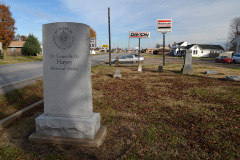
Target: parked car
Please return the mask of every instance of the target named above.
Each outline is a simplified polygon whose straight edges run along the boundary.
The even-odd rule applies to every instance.
[[[240,63],[240,53],[235,53],[232,58],[233,63]]]
[[[138,62],[138,55],[136,54],[129,54],[131,55],[126,55],[119,57],[119,63],[134,63]],[[140,56],[139,61],[141,61],[139,62],[144,61],[144,57]],[[116,59],[112,59],[112,63],[115,63],[116,61]]]
[[[217,62],[226,63],[232,63],[232,59],[227,56],[220,56],[216,57],[215,61]]]

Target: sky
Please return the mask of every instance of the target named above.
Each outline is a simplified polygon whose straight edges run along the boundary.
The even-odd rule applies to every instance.
[[[108,44],[108,7],[110,8],[111,30],[111,40],[112,48],[128,48],[129,40],[129,31],[146,31],[150,32],[150,39],[141,39],[141,48],[154,48],[157,43],[163,44],[163,35],[156,31],[156,25],[157,19],[172,19],[172,32],[166,33],[166,45],[184,41],[194,44],[219,44],[223,46],[227,43],[228,38],[229,26],[232,19],[236,17],[240,17],[240,0],[41,0],[37,1],[33,0],[0,0],[1,1],[10,6],[10,10],[16,22],[15,25],[17,27],[16,34],[25,35],[34,34],[41,43],[42,41],[42,24],[61,22],[74,22],[87,24],[96,31],[97,37],[97,46]],[[134,48],[138,46],[139,41],[135,38],[130,38],[130,48]]]

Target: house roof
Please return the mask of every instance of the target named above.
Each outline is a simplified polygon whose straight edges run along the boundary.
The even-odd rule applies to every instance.
[[[207,49],[220,50],[224,50],[222,46],[220,45],[214,45],[202,44],[198,44],[199,47],[203,49]]]
[[[234,38],[234,39],[229,42],[232,43],[233,43],[240,40],[240,35],[238,35],[238,36]]]
[[[185,42],[178,42],[180,43],[176,43],[177,45],[181,45]]]
[[[220,45],[216,45],[202,44],[190,44],[192,45],[187,45],[185,48],[186,50],[191,49],[194,45],[198,45],[201,49],[205,49],[218,50],[224,50],[222,46]]]
[[[8,45],[9,48],[16,47],[23,47],[23,46],[25,42],[26,41],[11,41],[9,47]]]
[[[190,44],[192,45],[187,45],[184,49],[188,50],[188,49],[192,48],[195,44]]]

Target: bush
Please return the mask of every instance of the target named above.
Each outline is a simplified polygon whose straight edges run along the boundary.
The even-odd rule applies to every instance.
[[[23,47],[23,51],[24,55],[35,56],[42,51],[40,43],[36,37],[32,34],[30,34],[27,38],[27,39]]]

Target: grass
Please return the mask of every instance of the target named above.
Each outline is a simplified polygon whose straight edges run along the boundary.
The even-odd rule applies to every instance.
[[[181,64],[167,64],[163,73],[156,72],[158,65],[144,66],[142,73],[137,72],[137,67],[129,66],[121,67],[96,66],[92,68],[93,75],[92,76],[93,100],[94,112],[99,112],[101,116],[101,124],[107,126],[107,136],[101,147],[97,149],[93,148],[84,148],[75,146],[48,144],[38,144],[29,142],[27,138],[35,129],[34,118],[43,113],[42,106],[15,122],[9,127],[2,131],[0,135],[1,140],[0,145],[0,159],[14,159],[18,158],[27,159],[239,159],[240,155],[240,100],[240,86],[239,82],[233,82],[222,80],[226,73],[239,74],[239,71],[232,68],[223,68],[220,66],[205,65],[198,64],[199,69],[194,69],[195,75],[183,75],[179,73]],[[206,75],[201,72],[209,68],[216,69],[221,75]],[[112,79],[115,69],[121,70],[122,79]],[[27,88],[24,90],[31,90],[38,87],[32,85],[32,88]],[[7,104],[8,100],[1,103]]]
[[[13,92],[6,94],[4,94],[0,95],[0,120],[7,117],[16,112],[38,101],[43,99],[43,90],[42,81],[39,81],[36,83],[23,88],[14,90]]]
[[[29,62],[34,61],[42,61],[43,56],[42,55],[34,56],[11,56],[9,55],[7,56],[3,59],[4,60],[0,59],[0,65],[12,64],[17,63]]]

